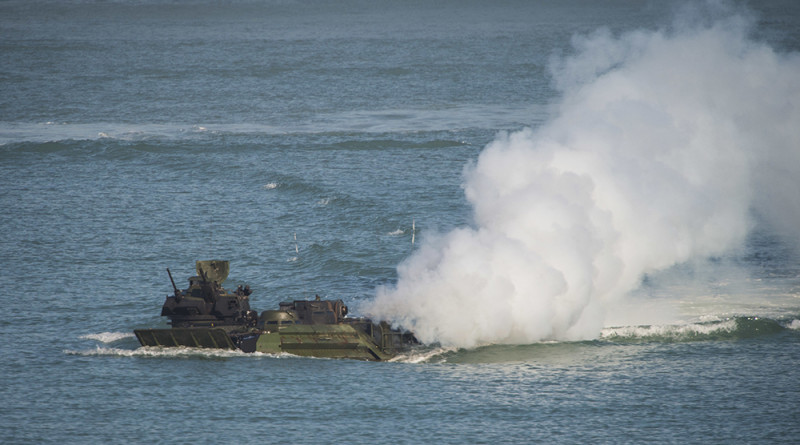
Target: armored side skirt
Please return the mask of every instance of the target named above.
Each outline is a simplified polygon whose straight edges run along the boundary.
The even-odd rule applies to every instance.
[[[301,356],[309,356],[329,358],[346,358],[375,361],[387,360],[395,355],[395,351],[382,348],[371,337],[349,325],[339,324],[318,326],[300,325],[283,327],[279,332],[265,332],[233,333],[220,328],[195,328],[143,329],[133,331],[142,346],[161,347],[187,347],[229,349],[239,349],[245,352],[280,353],[288,353]]]
[[[134,331],[137,338],[143,346],[169,347],[176,347],[180,346],[204,348],[231,349],[237,349],[228,332],[220,328],[172,328],[170,329],[143,329]]]

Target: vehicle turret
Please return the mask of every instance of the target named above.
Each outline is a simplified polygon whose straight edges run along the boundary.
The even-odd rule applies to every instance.
[[[229,269],[229,261],[212,260],[212,261],[196,261],[197,276],[189,277],[189,287],[182,291],[176,286],[169,270],[167,269],[174,291],[174,295],[167,296],[160,315],[170,318],[170,324],[174,327],[227,326],[255,326],[258,317],[255,312],[250,310],[249,299],[250,291],[249,286],[245,287],[239,286],[235,292],[231,293],[221,286],[227,277]]]

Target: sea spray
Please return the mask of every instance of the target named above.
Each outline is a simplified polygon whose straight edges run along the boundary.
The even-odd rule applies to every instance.
[[[553,71],[562,95],[553,118],[540,128],[499,135],[465,171],[465,193],[474,210],[474,226],[427,238],[416,253],[398,267],[398,284],[378,289],[376,298],[361,309],[372,317],[388,319],[414,331],[421,341],[466,348],[489,343],[526,343],[544,340],[573,340],[599,337],[609,309],[638,287],[643,276],[680,263],[725,254],[741,246],[757,213],[778,227],[788,227],[787,218],[800,213],[797,195],[781,194],[781,207],[767,193],[793,183],[799,172],[800,64],[797,54],[782,54],[748,38],[749,22],[736,16],[697,26],[675,26],[673,31],[639,31],[616,37],[606,31],[574,40],[575,55],[553,62]]]
[[[93,340],[103,343],[113,343],[125,339],[134,338],[134,334],[131,332],[101,332],[103,333],[89,334],[83,335],[78,337],[82,339]]]

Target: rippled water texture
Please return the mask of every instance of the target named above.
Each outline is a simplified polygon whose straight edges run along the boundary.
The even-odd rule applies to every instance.
[[[635,288],[594,324],[564,317],[587,334],[570,339],[555,327],[537,340],[518,345],[501,334],[437,340],[384,364],[207,350],[141,348],[132,333],[135,328],[167,326],[159,310],[171,288],[165,267],[182,287],[198,259],[230,259],[228,289],[240,283],[252,287],[251,306],[260,311],[289,300],[321,296],[342,299],[357,312],[416,274],[397,272],[421,251],[454,246],[440,241],[458,233],[495,234],[497,220],[481,212],[471,172],[484,172],[486,147],[517,149],[511,142],[557,128],[536,142],[569,140],[573,130],[595,129],[586,139],[633,131],[592,125],[608,113],[587,114],[559,128],[551,123],[581,97],[577,86],[625,72],[631,48],[654,35],[682,35],[680,28],[726,30],[731,17],[742,17],[746,56],[759,47],[790,86],[800,44],[800,13],[796,2],[773,1],[749,5],[696,5],[686,13],[681,2],[283,1],[33,1],[0,1],[0,280],[3,284],[0,356],[0,442],[5,443],[704,443],[796,443],[800,434],[800,278],[795,242],[765,211],[748,220],[741,244],[636,276]],[[524,313],[535,319],[548,312],[504,305],[505,292],[465,313],[446,291],[424,298],[429,313],[455,314],[456,326],[488,326],[483,320]],[[792,123],[776,119],[759,153],[793,140]],[[463,266],[477,270],[456,284],[482,283],[481,250],[463,249]],[[779,211],[793,208],[796,176],[768,195]],[[415,308],[396,306],[388,314],[428,329]],[[630,121],[659,121],[666,113],[657,107],[629,112]],[[604,56],[620,64],[587,63],[592,45],[611,42]],[[555,189],[566,200],[591,175],[576,175]],[[800,98],[797,89],[782,95],[784,116],[792,117]],[[518,169],[529,164],[509,162],[501,179],[532,179]],[[772,159],[768,164],[777,179],[797,165]],[[563,201],[521,198],[517,211]],[[450,263],[431,261],[424,270],[441,279]],[[585,77],[553,76],[572,62]],[[714,97],[723,117],[733,92]],[[644,140],[683,140],[668,131]],[[687,67],[677,63],[664,71],[680,77]],[[711,198],[695,208],[698,214],[714,206]],[[686,89],[679,81],[664,102]],[[519,258],[544,254],[536,245]],[[694,120],[698,129],[722,119]],[[633,171],[617,163],[618,178]],[[739,77],[719,76],[719,86]],[[443,334],[444,323],[425,332]],[[541,222],[555,214],[539,209]],[[551,325],[549,315],[535,326]],[[497,271],[515,270],[516,261]]]

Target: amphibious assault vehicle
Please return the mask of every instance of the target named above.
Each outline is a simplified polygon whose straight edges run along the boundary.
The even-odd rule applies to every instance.
[[[279,353],[284,352],[302,356],[345,358],[380,361],[389,359],[418,342],[412,333],[394,329],[386,322],[374,322],[367,318],[347,318],[348,309],[341,300],[298,300],[280,303],[279,310],[265,310],[259,315],[249,307],[250,288],[240,286],[232,293],[221,286],[229,274],[229,261],[196,261],[197,276],[190,277],[188,289],[180,290],[176,285],[168,268],[167,271],[175,294],[167,296],[161,314],[170,320],[171,329],[140,329],[133,331],[142,346],[239,349],[245,352]]]

